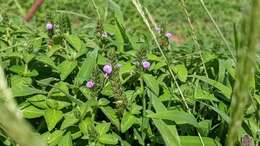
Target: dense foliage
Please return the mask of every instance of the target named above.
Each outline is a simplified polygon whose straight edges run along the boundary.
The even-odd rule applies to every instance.
[[[236,76],[236,66],[239,54],[246,45],[243,39],[247,38],[238,30],[243,28],[241,14],[235,0],[227,1],[223,0],[207,3],[212,11],[220,11],[221,7],[225,7],[224,15],[220,12],[216,16],[217,20],[223,21],[222,27],[228,40],[231,45],[234,58],[218,36],[202,8],[196,11],[192,7],[200,7],[198,2],[188,2],[187,6],[192,12],[191,19],[200,21],[194,24],[196,31],[190,29],[187,23],[179,1],[166,0],[160,4],[156,1],[149,2],[144,0],[143,5],[151,9],[157,6],[160,8],[150,12],[159,25],[155,27],[151,26],[159,44],[158,45],[142,20],[134,5],[129,2],[118,1],[118,3],[110,0],[104,3],[96,0],[95,7],[91,1],[86,2],[82,0],[60,1],[46,2],[30,24],[25,24],[15,16],[13,5],[18,6],[20,13],[24,11],[18,2],[10,2],[1,4],[5,10],[0,16],[0,65],[4,70],[9,85],[23,116],[50,146],[113,145],[137,145],[200,146],[217,146],[225,144],[230,120],[230,107],[233,87],[238,76]],[[250,82],[251,95],[248,99],[247,108],[240,132],[236,140],[239,145],[248,140],[252,145],[258,141],[259,135],[260,73],[260,59],[257,55],[257,66],[255,75]],[[3,145],[16,145],[14,140],[10,138],[1,126],[0,138]],[[231,20],[232,16],[237,18],[234,22],[236,26],[225,21]],[[172,8],[168,8],[171,2],[177,5]],[[243,5],[250,5],[244,1],[238,1]],[[23,6],[28,6],[32,3],[26,2]],[[197,40],[192,38],[192,34],[197,36]],[[231,16],[223,16],[229,13]]]

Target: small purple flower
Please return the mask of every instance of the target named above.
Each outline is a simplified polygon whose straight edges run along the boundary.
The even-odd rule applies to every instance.
[[[150,62],[149,62],[145,60],[143,61],[142,62],[143,68],[145,69],[149,69],[150,67]]]
[[[52,30],[54,27],[55,26],[51,23],[49,21],[46,25],[46,29],[48,30]]]
[[[106,64],[105,66],[104,64],[103,71],[106,75],[110,75],[112,72],[112,66],[110,64]]]
[[[94,88],[95,85],[93,81],[91,80],[90,80],[86,83],[86,87],[90,89]]]
[[[252,140],[251,139],[249,135],[244,135],[241,140],[242,145],[245,146],[250,146]]]
[[[173,36],[173,34],[169,32],[166,32],[165,35],[168,39],[171,39]]]

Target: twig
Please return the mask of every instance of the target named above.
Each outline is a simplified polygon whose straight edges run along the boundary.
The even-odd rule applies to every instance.
[[[23,17],[23,20],[27,22],[29,22],[32,18],[36,12],[40,7],[42,5],[44,1],[45,0],[36,0],[29,11],[27,12],[26,16]]]

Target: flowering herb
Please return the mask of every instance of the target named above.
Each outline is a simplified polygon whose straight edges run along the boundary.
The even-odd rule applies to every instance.
[[[150,68],[150,62],[149,62],[145,60],[143,60],[142,63],[143,68],[146,69],[146,70]]]
[[[106,64],[105,66],[104,64],[103,71],[105,74],[106,75],[110,75],[112,72],[112,65],[108,64]]]
[[[92,81],[94,80],[90,80],[86,83],[86,87],[90,89],[93,89],[95,85],[96,84]]]
[[[46,25],[46,29],[49,31],[53,30],[54,28],[54,24],[53,24],[50,22],[49,21]]]

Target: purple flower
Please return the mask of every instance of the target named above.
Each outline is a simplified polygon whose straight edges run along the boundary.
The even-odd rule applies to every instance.
[[[48,30],[52,30],[54,27],[55,26],[51,23],[49,21],[46,25],[46,29]]]
[[[168,39],[171,39],[173,36],[173,34],[169,32],[166,32],[165,35]]]
[[[150,62],[149,62],[145,60],[143,61],[142,62],[143,68],[145,69],[149,69],[150,67]]]
[[[95,85],[93,81],[91,80],[90,80],[86,83],[86,87],[90,89],[94,88]]]
[[[244,135],[241,140],[242,145],[245,146],[250,146],[252,140],[251,139],[249,135]]]
[[[110,75],[112,72],[112,66],[110,64],[106,64],[105,66],[104,64],[103,71],[106,75]]]

